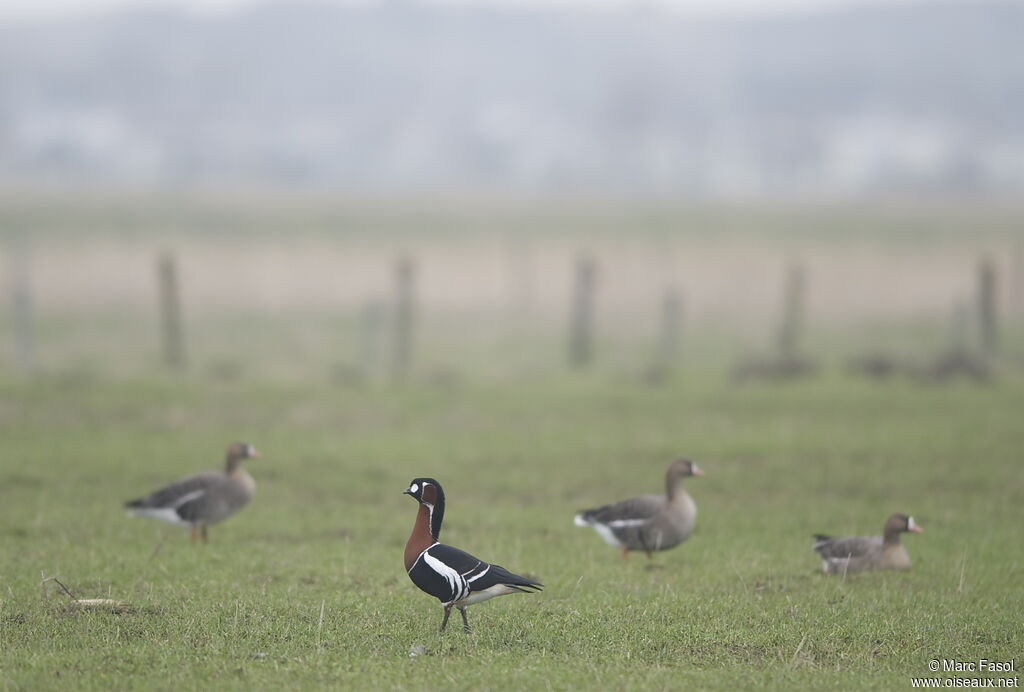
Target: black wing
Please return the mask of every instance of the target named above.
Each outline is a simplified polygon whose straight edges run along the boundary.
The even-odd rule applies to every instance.
[[[503,584],[521,590],[526,590],[520,587],[532,588],[539,590],[543,585],[511,572],[500,566],[487,563],[459,549],[444,544],[440,544],[429,549],[431,554],[440,559],[458,571],[468,584],[470,591],[481,591],[499,584]]]
[[[462,572],[471,571],[481,562],[467,553],[439,544],[435,544],[421,553],[408,572],[410,578],[418,588],[446,603],[462,598],[469,593],[469,587]]]
[[[459,549],[443,544],[437,544],[425,550],[418,558],[409,572],[410,578],[420,589],[446,603],[463,599],[474,591],[480,591],[498,584],[504,584],[523,591],[529,588],[540,589],[542,585],[526,578],[512,573],[499,566],[489,564]]]

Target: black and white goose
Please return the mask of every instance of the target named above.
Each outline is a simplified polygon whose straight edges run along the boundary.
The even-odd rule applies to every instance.
[[[205,543],[207,539],[207,527],[231,516],[248,504],[255,492],[255,481],[241,465],[242,460],[260,457],[254,446],[244,443],[234,443],[227,450],[225,471],[209,471],[190,476],[158,490],[143,498],[127,502],[125,506],[133,516],[150,517],[190,528],[191,540],[195,541],[199,535]]]
[[[905,532],[922,533],[923,529],[918,525],[912,517],[902,513],[894,513],[887,519],[882,536],[834,537],[819,534],[814,536],[815,541],[813,548],[822,559],[822,565],[824,573],[845,575],[863,571],[892,569],[901,570],[909,569],[911,565],[910,557],[900,540],[900,535]]]
[[[404,492],[413,497],[420,504],[411,535],[404,550],[404,562],[410,579],[421,590],[437,598],[445,609],[440,631],[444,632],[453,606],[461,613],[465,631],[470,631],[465,607],[498,596],[520,592],[530,593],[541,590],[542,584],[512,573],[502,567],[485,562],[459,549],[440,543],[439,539],[445,508],[445,496],[441,485],[433,478],[416,478]]]
[[[695,527],[697,512],[696,504],[681,486],[682,478],[704,475],[695,462],[679,458],[668,467],[665,480],[666,490],[664,495],[643,495],[594,509],[583,511],[575,516],[574,523],[578,526],[591,526],[611,546],[619,549],[624,559],[628,559],[629,551],[644,551],[650,559],[653,552],[670,549],[687,539]]]

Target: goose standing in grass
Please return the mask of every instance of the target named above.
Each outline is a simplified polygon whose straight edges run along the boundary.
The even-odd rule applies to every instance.
[[[860,537],[832,537],[825,535],[815,535],[814,550],[822,557],[823,571],[828,574],[846,574],[869,570],[896,569],[904,570],[911,568],[911,560],[900,539],[900,535],[905,532],[922,533],[923,529],[916,523],[913,517],[900,513],[893,513],[886,522],[883,536]]]
[[[498,596],[520,592],[529,593],[541,590],[543,585],[530,579],[512,573],[497,565],[489,564],[459,549],[440,543],[439,539],[445,508],[445,494],[439,483],[431,478],[416,478],[404,492],[420,503],[411,535],[405,547],[404,560],[408,575],[415,585],[423,591],[439,599],[444,610],[440,631],[444,632],[453,606],[460,612],[466,633],[470,631],[466,611],[467,606]]]
[[[127,502],[125,506],[133,516],[146,516],[189,527],[192,541],[200,537],[204,543],[208,540],[207,527],[224,520],[244,507],[251,499],[255,491],[255,481],[241,465],[242,460],[260,457],[258,451],[251,445],[244,443],[234,443],[227,449],[225,470],[200,473],[186,478],[160,489],[143,498]]]
[[[628,559],[629,551],[644,551],[650,560],[654,552],[673,548],[687,539],[694,529],[697,513],[696,503],[681,486],[682,478],[705,475],[695,462],[679,458],[668,467],[665,478],[666,490],[664,495],[643,495],[594,509],[583,511],[575,516],[574,523],[578,526],[591,526],[611,546],[619,549],[624,559]]]

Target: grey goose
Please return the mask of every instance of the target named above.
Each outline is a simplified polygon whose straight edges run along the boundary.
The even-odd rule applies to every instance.
[[[847,574],[870,570],[898,569],[903,570],[911,568],[911,560],[900,540],[900,535],[905,532],[922,533],[923,529],[918,525],[912,517],[902,513],[894,513],[886,520],[883,536],[857,537],[833,537],[819,534],[815,536],[814,550],[822,559],[823,571],[828,574]]]
[[[680,484],[684,478],[705,475],[695,462],[685,459],[679,459],[670,464],[665,474],[665,495],[644,495],[578,513],[573,522],[578,526],[591,526],[611,546],[619,549],[624,559],[628,559],[629,551],[644,551],[650,559],[653,552],[673,548],[688,538],[694,529],[697,515],[696,504]]]
[[[261,456],[252,445],[245,443],[234,443],[227,449],[225,470],[204,472],[183,479],[153,492],[145,497],[128,502],[124,505],[133,516],[150,517],[190,528],[191,540],[195,541],[200,536],[205,543],[208,538],[206,527],[224,520],[243,508],[252,498],[255,491],[255,481],[240,463],[244,460]]]

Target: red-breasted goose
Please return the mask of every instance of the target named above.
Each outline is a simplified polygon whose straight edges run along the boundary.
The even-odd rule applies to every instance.
[[[672,548],[684,541],[693,531],[698,511],[693,500],[681,486],[682,478],[704,475],[696,463],[685,459],[678,459],[669,466],[666,473],[666,491],[664,495],[644,495],[594,509],[583,511],[575,516],[574,523],[578,526],[591,526],[610,545],[619,549],[626,560],[630,551],[644,551],[650,559],[653,552]]]
[[[227,450],[225,472],[213,471],[196,474],[155,491],[146,497],[128,502],[124,504],[133,516],[146,516],[189,527],[193,542],[199,535],[206,543],[208,526],[224,520],[244,507],[251,499],[255,491],[255,481],[241,465],[242,460],[260,457],[258,451],[251,445],[244,443],[234,443]]]
[[[891,569],[910,569],[911,560],[900,540],[900,535],[905,532],[922,533],[923,529],[914,521],[913,517],[900,513],[893,513],[886,522],[883,536],[859,537],[833,537],[818,534],[814,536],[815,542],[813,548],[822,558],[823,571],[828,574],[846,574],[868,570]]]
[[[520,592],[540,591],[543,585],[530,579],[514,574],[499,566],[489,564],[463,551],[438,542],[445,509],[445,496],[441,485],[433,478],[415,478],[404,492],[418,501],[419,507],[412,532],[404,550],[404,562],[410,579],[421,590],[439,599],[444,609],[440,631],[444,631],[453,607],[457,608],[462,617],[465,631],[470,632],[465,607],[497,596]]]

